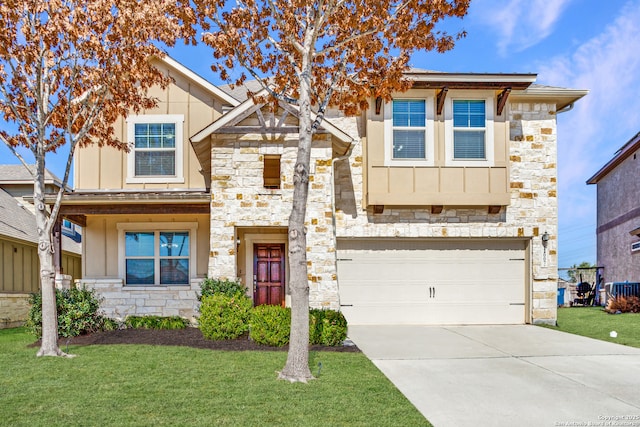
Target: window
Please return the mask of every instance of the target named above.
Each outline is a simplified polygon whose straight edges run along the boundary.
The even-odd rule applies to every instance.
[[[189,285],[192,274],[195,246],[194,242],[196,225],[191,223],[169,223],[176,227],[185,227],[180,229],[165,229],[153,230],[153,226],[164,225],[159,223],[138,224],[130,223],[118,224],[120,238],[121,262],[121,276],[125,279],[125,286],[156,286]]]
[[[189,232],[138,232],[132,231],[125,233],[125,247],[126,285],[153,285],[157,283],[164,285],[189,284]]]
[[[393,159],[425,159],[425,140],[426,118],[425,100],[393,100]]]
[[[454,159],[486,159],[485,140],[485,100],[453,100],[453,130],[454,134],[453,145],[453,155]]]
[[[480,166],[484,167],[493,165],[494,160],[493,121],[493,97],[481,98],[453,98],[445,100],[445,140],[446,166]]]
[[[182,155],[183,147],[182,128],[184,119],[182,115],[143,115],[128,118],[128,133],[131,150],[129,154],[127,182],[184,182],[182,174]]]
[[[263,179],[264,187],[272,189],[279,189],[281,184],[280,155],[264,155],[263,159],[264,159]]]
[[[385,137],[387,141],[386,158],[388,164],[409,166],[418,165],[433,164],[433,109],[431,99],[397,99],[385,105]]]

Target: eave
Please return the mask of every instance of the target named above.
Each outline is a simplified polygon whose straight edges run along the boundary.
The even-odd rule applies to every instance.
[[[489,74],[467,73],[416,72],[408,72],[404,74],[408,79],[413,81],[412,88],[423,89],[441,89],[446,87],[451,90],[470,89],[481,89],[502,90],[506,89],[517,90],[523,90],[530,86],[537,78],[537,74]]]
[[[217,97],[224,102],[234,107],[241,103],[236,99],[215,85],[209,82],[205,79],[167,55],[163,55],[165,56],[156,58],[158,61],[162,62],[167,66],[175,70]]]
[[[569,89],[565,88],[536,85],[532,85],[524,90],[514,90],[511,94],[511,101],[538,102],[550,102],[556,105],[556,113],[572,105],[577,101],[588,94],[588,90]]]
[[[640,147],[640,132],[639,132],[617,151],[612,159],[608,162],[590,178],[585,182],[588,184],[596,184],[619,165],[632,154],[636,152]]]
[[[124,214],[128,215],[141,214],[209,214],[211,197],[205,189],[187,190],[165,190],[151,191],[129,190],[109,190],[79,191],[63,194],[59,215],[81,226],[86,226],[86,215],[107,215]],[[55,196],[45,196],[45,203],[50,204],[55,202]]]

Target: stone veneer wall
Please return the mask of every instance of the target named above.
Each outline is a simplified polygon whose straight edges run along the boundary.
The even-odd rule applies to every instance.
[[[81,279],[76,284],[84,287],[95,290],[99,298],[103,298],[105,303],[101,305],[101,309],[107,317],[119,320],[123,320],[128,315],[142,316],[146,315],[167,316],[180,316],[191,320],[195,324],[199,306],[198,295],[202,279],[192,279],[189,286],[164,286],[160,287],[150,286],[132,286],[124,287],[122,279]]]
[[[336,237],[394,237],[509,238],[530,239],[532,264],[531,291],[531,314],[533,323],[556,324],[557,258],[557,176],[556,161],[557,147],[555,105],[549,104],[511,103],[510,107],[509,126],[511,203],[497,214],[487,214],[487,206],[476,209],[455,209],[446,207],[440,214],[431,214],[429,209],[385,209],[383,214],[373,215],[372,211],[363,211],[363,171],[362,144],[357,145],[348,161],[339,162],[336,166]],[[550,239],[545,252],[540,237],[545,232],[549,233]]]
[[[294,134],[268,141],[263,135],[216,134],[212,136],[211,219],[211,244],[208,273],[209,277],[228,278],[237,278],[237,228],[242,227],[287,227],[293,196],[293,168],[296,160],[298,137]],[[311,155],[310,188],[306,217],[307,233],[307,259],[310,288],[310,306],[339,309],[335,258],[335,242],[332,215],[332,194],[331,137],[326,134],[317,134],[314,139]],[[263,185],[263,155],[281,155],[281,189],[266,189]]]
[[[20,294],[12,293],[0,293],[0,329],[17,327],[23,325],[28,316],[29,309],[30,307],[28,302],[29,294],[18,293]]]

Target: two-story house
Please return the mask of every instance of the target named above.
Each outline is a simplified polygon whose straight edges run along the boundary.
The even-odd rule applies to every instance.
[[[313,140],[310,191],[307,213],[307,250],[311,306],[342,309],[351,323],[439,324],[554,323],[556,316],[557,219],[556,116],[586,94],[582,91],[534,85],[534,74],[450,74],[415,70],[407,74],[414,82],[413,88],[388,102],[371,98],[369,109],[357,118],[331,114]],[[294,106],[281,104],[276,108],[254,104],[243,92],[215,87],[168,57],[156,63],[176,80],[174,84],[154,94],[161,100],[157,109],[121,119],[116,128],[119,136],[133,145],[129,153],[98,146],[80,149],[75,159],[75,190],[64,198],[61,214],[85,227],[83,283],[101,292],[107,315],[150,314],[196,316],[198,285],[203,276],[240,278],[257,304],[288,304],[287,225],[292,196],[292,176],[298,137],[298,112]]]
[[[586,184],[595,184],[597,188],[597,227],[596,231],[597,247],[597,265],[603,267],[603,277],[606,282],[640,282],[640,265],[638,261],[640,256],[640,202],[636,196],[640,191],[640,132],[623,145],[605,165],[601,168],[588,180]]]

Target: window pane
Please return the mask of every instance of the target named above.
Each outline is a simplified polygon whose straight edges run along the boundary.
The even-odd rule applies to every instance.
[[[453,100],[453,117],[454,127],[485,127],[485,100]]]
[[[401,127],[425,127],[425,114],[426,108],[424,100],[393,100],[393,126],[396,127],[400,126]]]
[[[126,259],[126,285],[151,285],[155,284],[154,269],[154,259]]]
[[[167,123],[163,125],[163,148],[175,148],[175,123]]]
[[[425,159],[425,131],[395,130],[393,132],[393,159]]]
[[[135,152],[135,176],[174,175],[175,175],[175,151],[144,151],[140,150]]]
[[[154,256],[154,232],[149,232],[142,233],[140,232],[125,232],[125,257]]]
[[[160,232],[160,257],[183,256],[189,256],[189,232]]]
[[[485,144],[484,131],[454,131],[454,159],[485,159]]]
[[[164,259],[160,261],[160,284],[164,285],[177,284],[189,284],[189,263],[187,259]]]

